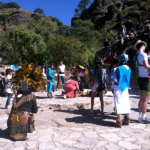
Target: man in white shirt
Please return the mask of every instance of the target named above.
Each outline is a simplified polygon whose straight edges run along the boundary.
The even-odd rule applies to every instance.
[[[148,63],[148,58],[146,53],[145,52],[145,48],[147,47],[147,43],[143,41],[139,40],[139,42],[138,40],[134,46],[134,50],[135,49],[138,51],[136,55],[135,56],[135,62],[139,72],[138,82],[140,93],[140,100],[138,105],[139,109],[139,119],[138,119],[140,123],[150,123],[150,120],[147,119],[146,116],[147,105],[149,100],[150,90],[150,80],[149,76],[150,66]]]
[[[60,61],[60,63],[57,68],[57,71],[55,72],[58,72],[58,76],[57,89],[59,89],[59,85],[61,80],[62,80],[62,84],[66,83],[65,82],[65,74],[66,70],[65,69],[65,64],[64,66],[63,61]]]

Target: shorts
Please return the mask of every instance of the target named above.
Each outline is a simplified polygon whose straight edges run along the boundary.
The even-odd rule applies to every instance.
[[[92,89],[92,92],[97,92],[97,89],[99,85],[98,83],[95,83]],[[101,93],[105,92],[103,91],[99,92]]]
[[[138,82],[140,93],[148,95],[150,95],[150,79],[146,77],[138,77]]]

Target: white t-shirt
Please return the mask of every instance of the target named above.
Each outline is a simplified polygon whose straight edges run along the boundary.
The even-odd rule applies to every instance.
[[[144,66],[136,66],[138,67],[139,75],[139,77],[148,77],[149,76],[149,72]],[[136,52],[139,53],[137,59],[140,65],[143,65],[143,61],[146,61],[144,60],[148,61],[148,58],[146,53],[142,52]],[[137,61],[136,60],[136,65],[137,65]]]
[[[5,78],[6,86],[5,87],[5,91],[10,94],[12,93],[12,87],[10,86],[8,81],[13,77],[9,75],[8,74]]]
[[[57,66],[59,67],[59,76],[64,76],[65,66],[63,63],[62,65]]]

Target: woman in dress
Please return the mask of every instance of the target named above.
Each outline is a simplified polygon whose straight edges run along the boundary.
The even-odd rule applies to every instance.
[[[76,97],[76,93],[77,94],[79,90],[79,86],[77,81],[74,81],[74,78],[72,77],[71,76],[69,82],[68,80],[65,86],[65,93],[67,97],[68,98],[72,98]]]
[[[127,64],[128,59],[128,55],[124,54],[120,56],[119,61],[120,66],[116,68],[113,69],[107,77],[115,83],[112,86],[112,91],[114,94],[115,101],[114,99],[115,105],[115,111],[117,115],[117,119],[116,122],[115,127],[121,127],[123,122],[124,125],[129,125],[130,121],[130,111],[131,113],[129,97],[128,88],[130,82],[131,70],[129,66]],[[124,117],[124,118],[122,121],[121,114],[127,114]]]
[[[48,91],[47,96],[51,98],[52,98],[52,90],[54,93],[54,75],[52,70],[54,66],[55,65],[51,64],[48,69],[47,76],[47,80],[49,80],[47,88],[47,93]]]
[[[30,133],[34,131],[35,129],[35,125],[34,114],[37,113],[38,109],[35,95],[31,91],[44,90],[46,91],[46,86],[47,80],[45,80],[42,76],[41,72],[37,66],[37,64],[33,65],[34,64],[30,64],[30,65],[26,63],[27,64],[23,65],[22,66],[14,75],[11,81],[14,85],[16,89],[19,87],[17,94],[14,98],[13,102],[13,106],[11,110],[11,112],[8,118],[7,125],[8,125],[8,129],[10,136],[13,140],[25,140],[27,139],[27,135],[28,131]]]

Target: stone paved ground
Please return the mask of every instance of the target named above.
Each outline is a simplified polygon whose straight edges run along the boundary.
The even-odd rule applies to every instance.
[[[132,110],[131,116],[132,120],[129,126],[124,126],[121,128],[115,128],[111,125],[115,122],[116,117],[113,113],[113,95],[109,92],[105,97],[105,108],[106,116],[101,116],[99,113],[99,100],[100,99],[96,98],[95,105],[95,115],[91,116],[88,115],[90,105],[90,98],[86,97],[71,99],[63,99],[60,96],[61,90],[55,92],[53,99],[48,99],[45,92],[41,93],[36,93],[39,110],[36,116],[37,127],[35,132],[28,135],[28,141],[22,141],[14,142],[9,139],[6,122],[7,118],[8,118],[9,110],[5,110],[4,108],[6,97],[0,97],[0,150],[39,150],[82,150],[80,149],[89,150],[123,150],[127,149],[140,150],[145,150],[150,149],[150,125],[146,124],[141,124],[137,122],[138,114],[138,110],[137,106],[139,98],[139,95],[135,94],[135,92],[131,92],[134,94],[130,94],[130,98]],[[148,107],[147,117],[150,118],[150,101]]]

